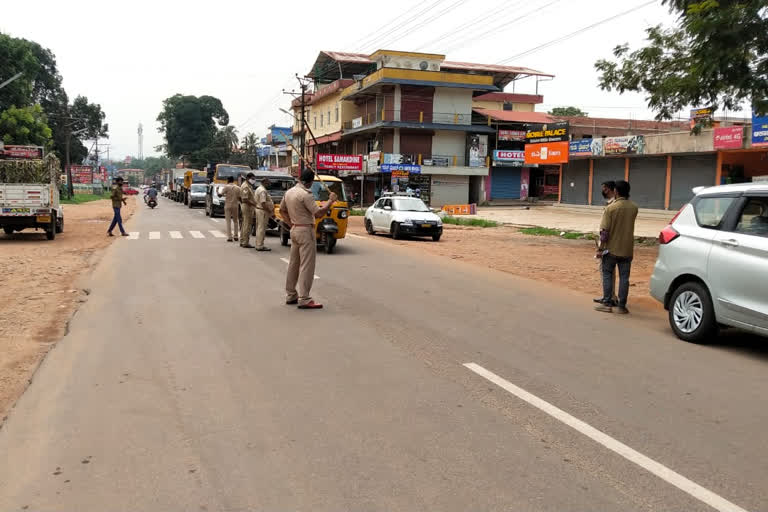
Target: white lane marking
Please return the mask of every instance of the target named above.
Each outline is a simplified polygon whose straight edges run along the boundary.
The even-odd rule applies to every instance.
[[[289,264],[289,260],[285,258],[280,258],[284,263]],[[318,279],[320,278],[319,276],[315,274],[314,277],[314,279]]]
[[[612,451],[616,453],[713,508],[721,512],[747,512],[746,510],[692,481],[652,459],[646,456],[551,404],[515,385],[490,371],[475,363],[465,363],[465,367],[533,406],[562,422]]]
[[[220,221],[219,219],[211,218],[210,220],[216,223],[219,223]]]
[[[190,233],[192,237],[198,239],[205,238],[205,236],[199,231],[191,231],[188,233]]]
[[[140,233],[138,232],[129,232],[129,236],[128,239],[131,240],[135,240],[139,238]]]
[[[209,234],[210,233],[216,238],[226,238],[226,235],[220,231],[218,230],[209,230]]]
[[[153,232],[149,232],[149,239],[152,240],[156,240],[161,238],[161,234],[160,232],[152,231]]]
[[[172,239],[182,239],[183,237],[183,235],[178,231],[170,231],[169,234]]]
[[[365,237],[355,234],[349,233],[347,234],[351,237],[357,238],[361,238],[359,239],[365,238]]]

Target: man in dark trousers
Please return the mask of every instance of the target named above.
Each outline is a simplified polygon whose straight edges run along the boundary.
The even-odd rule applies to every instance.
[[[112,188],[111,196],[113,211],[113,219],[108,230],[108,236],[114,236],[112,232],[116,224],[119,228],[122,236],[128,236],[123,227],[122,223],[121,210],[122,206],[126,204],[126,200],[122,192],[123,178],[119,177],[115,180],[115,184]]]
[[[621,180],[615,184],[616,200],[606,208],[603,214],[600,227],[600,244],[598,248],[598,254],[602,259],[603,291],[603,302],[594,308],[598,311],[611,313],[614,309],[619,314],[628,314],[627,303],[629,288],[629,280],[634,247],[634,231],[638,208],[636,204],[629,200],[630,190],[630,185],[627,181]],[[619,275],[618,298],[617,308],[612,306],[613,282],[613,273],[617,265]]]

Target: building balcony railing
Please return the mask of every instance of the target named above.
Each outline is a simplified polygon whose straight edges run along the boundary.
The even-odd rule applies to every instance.
[[[364,114],[352,120],[343,123],[343,128],[346,130],[356,129],[382,122],[392,121],[424,124],[427,123],[457,125],[471,125],[472,114],[468,112],[459,113],[455,112],[448,113],[428,111],[408,110],[381,109],[381,110]]]
[[[448,155],[426,154],[402,154],[402,163],[413,164],[430,167],[459,167],[468,166],[468,158],[464,155]]]

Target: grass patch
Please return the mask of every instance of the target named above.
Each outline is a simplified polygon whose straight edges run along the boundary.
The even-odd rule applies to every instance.
[[[63,197],[59,200],[61,204],[78,204],[105,199],[109,199],[109,195],[81,194],[76,194],[70,199]]]
[[[457,217],[447,216],[442,219],[444,224],[458,225],[463,226],[481,227],[483,228],[498,227],[498,223],[494,221],[478,218],[471,218]]]
[[[555,236],[571,240],[596,240],[596,235],[592,233],[585,233],[559,230],[541,227],[533,227],[531,228],[524,228],[520,230],[521,233],[532,236]]]
[[[355,208],[351,208],[350,211],[350,216],[364,216],[366,211],[365,209]]]

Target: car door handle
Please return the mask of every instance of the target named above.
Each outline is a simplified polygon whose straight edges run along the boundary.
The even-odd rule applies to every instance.
[[[721,245],[732,247],[738,247],[739,245],[738,241],[737,241],[733,239],[730,239],[726,240],[722,240],[720,241]]]

